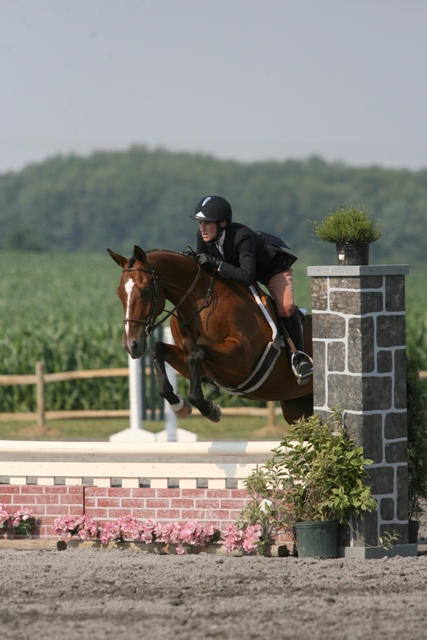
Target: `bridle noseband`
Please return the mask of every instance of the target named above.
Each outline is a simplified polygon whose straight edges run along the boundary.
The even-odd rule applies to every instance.
[[[151,274],[152,278],[153,285],[152,290],[153,292],[151,305],[148,320],[143,320],[136,318],[129,318],[125,317],[122,323],[126,324],[129,322],[134,322],[134,323],[147,325],[145,331],[146,336],[150,335],[154,329],[153,323],[156,303],[157,303],[157,283],[154,271],[151,264],[149,262],[150,269],[135,267],[123,268],[121,272],[137,271],[141,271],[146,272]]]
[[[136,318],[131,318],[125,317],[123,323],[133,322],[139,324],[147,325],[145,329],[145,335],[148,336],[159,326],[171,316],[175,314],[176,311],[188,297],[195,287],[201,275],[201,266],[198,264],[198,271],[194,280],[190,287],[178,303],[174,307],[171,311],[168,311],[164,317],[160,321],[153,325],[156,304],[158,295],[157,280],[169,284],[164,281],[158,276],[155,273],[151,264],[148,261],[149,269],[141,267],[133,267],[123,268],[122,272],[142,271],[151,274],[153,286],[152,287],[153,295],[149,314],[147,320],[143,320]],[[214,275],[213,277],[204,302],[195,315],[205,306],[212,291]]]

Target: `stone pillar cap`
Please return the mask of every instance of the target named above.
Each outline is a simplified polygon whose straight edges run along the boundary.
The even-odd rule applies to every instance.
[[[368,276],[408,275],[409,271],[409,265],[406,264],[402,265],[358,265],[336,266],[311,266],[307,267],[307,275],[313,277],[325,277]]]

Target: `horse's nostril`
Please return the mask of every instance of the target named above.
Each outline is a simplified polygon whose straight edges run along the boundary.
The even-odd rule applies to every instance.
[[[136,354],[138,351],[138,343],[136,340],[132,340],[130,345],[131,351],[132,354]]]

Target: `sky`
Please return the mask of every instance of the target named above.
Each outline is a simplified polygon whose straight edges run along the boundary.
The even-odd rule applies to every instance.
[[[201,153],[245,162],[307,158],[316,154],[331,162],[343,162],[355,166],[378,165],[416,170],[427,166],[427,0],[0,0],[0,174],[60,154],[88,155],[96,150],[124,150],[133,145]]]

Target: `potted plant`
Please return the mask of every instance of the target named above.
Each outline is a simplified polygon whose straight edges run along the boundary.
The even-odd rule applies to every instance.
[[[274,529],[291,525],[295,527],[298,555],[302,557],[337,557],[337,524],[348,521],[351,514],[357,518],[362,511],[372,511],[378,508],[365,481],[368,476],[365,466],[373,462],[364,458],[362,448],[355,448],[341,425],[341,414],[337,411],[328,423],[322,424],[317,415],[300,420],[291,427],[291,435],[284,438],[279,447],[274,450],[271,458],[246,479],[246,488],[253,498],[243,515],[247,522],[260,522],[264,529],[264,539],[269,535],[268,526]]]
[[[407,454],[408,458],[408,507],[409,527],[408,531],[410,543],[417,543],[418,538],[419,518],[423,510],[423,503],[427,498],[427,390],[424,383],[419,377],[418,368],[414,360],[408,358],[407,365],[407,412],[408,434]]]
[[[321,223],[314,222],[313,227],[315,234],[321,241],[336,243],[338,265],[361,265],[369,263],[369,245],[380,238],[382,234],[378,225],[372,221],[372,214],[367,211],[364,206],[360,207],[348,206],[344,203],[328,214]]]

